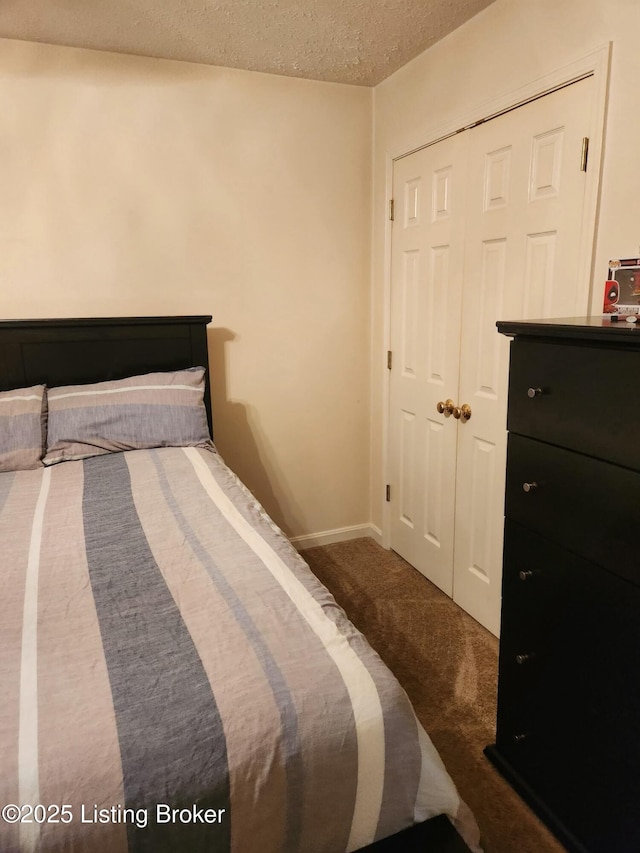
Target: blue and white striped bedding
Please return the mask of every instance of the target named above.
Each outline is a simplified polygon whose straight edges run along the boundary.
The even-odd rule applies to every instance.
[[[129,851],[214,851],[220,853],[336,853],[353,850],[442,812],[461,822],[469,844],[477,842],[477,831],[441,761],[397,681],[257,503],[213,450],[188,446],[112,453],[35,470],[0,474],[0,533],[4,580],[0,611],[3,635],[0,647],[0,803],[46,819],[25,822],[0,819],[0,851],[120,852]]]

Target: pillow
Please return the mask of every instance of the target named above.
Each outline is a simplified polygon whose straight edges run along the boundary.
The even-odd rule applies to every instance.
[[[44,385],[37,385],[32,387],[0,392],[0,472],[34,469],[42,466],[42,458],[44,450],[44,432],[46,409],[46,390]]]
[[[204,404],[204,367],[196,367],[184,370],[164,373],[154,373],[117,380],[85,385],[65,386],[48,389],[48,426],[45,465],[127,450],[172,446],[212,446]]]

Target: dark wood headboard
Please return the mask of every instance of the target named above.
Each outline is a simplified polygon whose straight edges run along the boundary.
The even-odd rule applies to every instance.
[[[207,367],[205,403],[211,432],[212,419],[206,327],[212,316],[187,316],[17,320],[0,321],[0,391],[42,383],[52,387],[69,384],[90,383],[157,371],[171,371],[196,366]]]

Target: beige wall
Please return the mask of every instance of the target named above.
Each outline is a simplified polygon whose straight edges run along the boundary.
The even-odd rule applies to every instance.
[[[637,108],[640,56],[636,38],[640,28],[640,4],[635,0],[499,0],[440,43],[398,71],[375,89],[374,222],[372,313],[372,523],[383,527],[383,484],[384,352],[388,344],[384,322],[385,290],[388,286],[385,265],[386,216],[385,205],[387,157],[429,141],[433,127],[444,126],[458,116],[470,113],[491,99],[514,91],[612,41],[612,58],[601,189],[601,198],[596,235],[593,283],[593,306],[601,308],[601,284],[605,279],[609,257],[635,257],[640,250],[640,180],[636,166],[640,128],[640,112]]]
[[[210,313],[215,437],[221,453],[289,535],[297,536],[367,523],[369,508],[369,326],[371,90],[189,64],[0,40],[0,316],[5,318]]]
[[[214,313],[210,335],[217,443],[226,459],[290,536],[299,536],[368,523],[382,528],[384,380],[385,206],[387,156],[427,138],[432,129],[539,78],[611,40],[613,47],[595,261],[596,294],[609,257],[640,252],[640,193],[634,169],[640,117],[636,108],[640,55],[636,45],[640,7],[634,0],[498,0],[492,6],[372,90],[194,65],[0,40],[0,95],[3,105],[0,144],[0,317],[192,313]],[[370,150],[372,96],[374,117],[372,290],[369,294],[371,162]]]

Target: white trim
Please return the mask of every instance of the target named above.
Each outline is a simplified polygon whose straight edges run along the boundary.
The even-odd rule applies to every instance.
[[[581,233],[582,250],[580,255],[581,259],[578,276],[578,281],[587,279],[589,283],[589,300],[585,307],[585,314],[590,315],[594,289],[594,270],[597,236],[597,221],[599,208],[600,188],[604,160],[603,155],[611,62],[612,44],[609,43],[598,52],[594,52],[594,61],[593,76],[596,92],[594,97],[593,134],[589,141],[589,168],[594,179],[587,180],[585,192]]]
[[[470,127],[475,123],[521,105],[585,77],[593,76],[596,87],[596,95],[594,99],[593,132],[589,147],[589,163],[595,177],[588,182],[583,209],[580,256],[582,260],[579,275],[589,281],[589,304],[585,306],[585,313],[589,315],[593,296],[593,268],[595,257],[596,229],[600,183],[603,161],[602,157],[611,57],[612,43],[608,42],[580,57],[516,89],[490,99],[454,116],[445,123],[428,126],[409,137],[394,150],[387,150],[385,157],[385,195],[383,212],[387,210],[393,191],[393,169],[394,161],[451,135],[462,128]],[[392,223],[387,217],[385,226],[383,270],[384,280],[382,334],[382,353],[391,348],[390,330],[391,276],[392,261],[391,252]],[[385,366],[382,379],[382,483],[390,483],[389,440],[389,417],[390,373]],[[391,518],[388,503],[381,494],[378,498],[382,506],[382,518],[381,544],[387,549],[391,547]],[[381,211],[374,211],[374,215],[380,215]]]
[[[375,329],[376,308],[374,284],[375,280],[376,258],[376,219],[374,213],[376,209],[376,185],[375,181],[376,167],[376,143],[375,136],[376,106],[375,89],[371,90],[371,107],[372,111],[370,149],[370,217],[369,274],[369,367],[367,380],[368,384],[369,428],[369,470],[367,504],[369,517],[374,512],[374,498],[372,484],[372,475],[376,468],[375,428],[376,422],[372,415],[373,409],[373,391],[377,384],[377,372],[373,371],[378,356]]]
[[[384,340],[386,344],[383,348],[383,353],[391,349],[391,325],[392,231],[393,222],[387,218],[385,231],[383,272],[384,276],[383,313],[382,323]],[[383,372],[382,379],[382,412],[383,416],[382,431],[382,465],[381,492],[385,484],[390,483],[389,475],[391,467],[389,457],[390,427],[390,371],[385,362],[381,367]],[[382,546],[388,549],[391,544],[391,519],[389,502],[381,494],[377,497],[382,503]],[[385,196],[387,210],[389,202],[393,195],[394,159],[388,151],[385,157]]]
[[[529,101],[549,93],[558,88],[592,75],[605,80],[605,92],[612,44],[608,42],[580,57],[514,90],[502,93],[450,117],[446,122],[430,125],[409,136],[394,150],[389,153],[392,160],[399,159],[451,135],[462,129],[469,128],[478,122],[495,116],[503,112],[525,104]],[[604,95],[599,86],[598,91],[600,96]]]
[[[290,541],[298,551],[303,551],[308,548],[366,537],[372,538],[381,545],[382,540],[382,530],[371,524],[362,524],[294,537]]]

